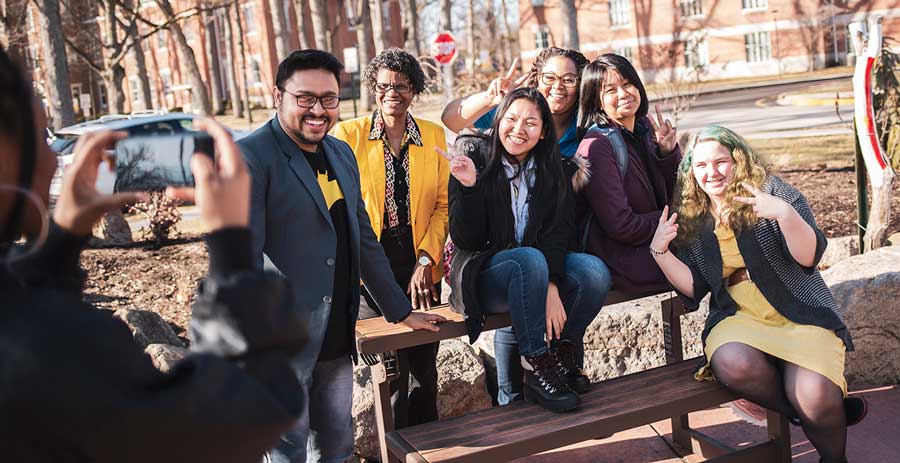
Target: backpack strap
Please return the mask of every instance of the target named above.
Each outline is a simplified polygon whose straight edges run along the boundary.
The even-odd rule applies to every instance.
[[[592,133],[597,133],[607,138],[613,147],[620,176],[623,180],[627,172],[628,164],[628,152],[621,134],[619,131],[612,127],[602,127],[595,124],[590,127],[585,135]],[[591,226],[594,217],[593,211],[589,210],[580,242],[580,248],[582,252],[586,252],[588,239]]]

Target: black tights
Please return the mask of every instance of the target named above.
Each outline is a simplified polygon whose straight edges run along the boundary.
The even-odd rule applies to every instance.
[[[825,463],[845,462],[846,426],[842,390],[829,379],[817,373],[794,364],[780,360],[745,344],[733,342],[720,346],[715,352],[710,362],[716,377],[719,382],[753,402],[790,417],[799,417],[803,430]]]

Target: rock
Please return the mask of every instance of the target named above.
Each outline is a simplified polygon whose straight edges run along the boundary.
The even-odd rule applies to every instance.
[[[845,374],[850,383],[879,385],[900,383],[900,331],[900,247],[889,246],[844,260],[822,273],[834,296],[837,307],[843,311],[845,320],[853,339],[856,351],[848,353]]]
[[[823,270],[831,267],[837,263],[845,259],[859,254],[859,240],[857,236],[847,236],[843,237],[828,238],[828,245],[818,265],[819,270]]]
[[[900,246],[900,233],[895,233],[887,237],[885,245],[896,246]]]
[[[142,347],[145,348],[152,344],[166,344],[179,347],[184,347],[183,343],[175,334],[173,330],[158,314],[149,311],[132,309],[120,309],[115,312],[115,316],[125,322],[131,330],[136,343]]]
[[[170,370],[174,365],[188,354],[188,350],[182,347],[178,347],[166,344],[152,344],[146,347],[145,352],[150,356],[153,363],[156,368],[163,372]]]
[[[665,296],[659,295],[604,307],[598,316],[587,329],[584,340],[585,357],[584,366],[585,373],[595,382],[663,365],[665,360],[661,320],[660,302]],[[708,312],[708,305],[705,301],[699,310],[681,317],[683,348],[684,358],[691,358],[702,354],[700,335]]]
[[[133,241],[131,229],[122,212],[117,210],[106,214],[101,222],[98,226],[100,234],[102,237],[99,244],[110,245],[120,245],[129,244]]]
[[[461,415],[491,407],[491,401],[485,386],[485,370],[478,355],[472,347],[460,340],[446,340],[441,342],[437,358],[438,374],[438,411],[441,419]],[[375,421],[375,411],[371,372],[369,367],[361,363],[354,368],[354,384],[352,410],[354,429],[355,453],[364,459],[378,459],[380,455],[377,439],[377,427]]]

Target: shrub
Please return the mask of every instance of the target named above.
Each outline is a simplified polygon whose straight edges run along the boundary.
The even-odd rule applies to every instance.
[[[174,237],[175,233],[174,227],[181,219],[181,213],[178,209],[180,201],[169,198],[162,192],[149,192],[147,202],[139,202],[131,207],[132,212],[139,213],[145,216],[149,223],[147,227],[142,227],[140,231],[142,240],[152,240],[158,248]]]

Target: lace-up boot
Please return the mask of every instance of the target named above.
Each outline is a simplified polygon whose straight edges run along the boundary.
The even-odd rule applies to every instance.
[[[561,376],[556,362],[549,350],[539,355],[524,357],[523,366],[526,370],[523,388],[524,398],[530,403],[537,403],[546,409],[553,412],[562,412],[574,409],[578,404],[578,395],[570,389]]]
[[[572,390],[580,395],[588,392],[590,385],[590,380],[582,371],[578,366],[577,361],[578,349],[574,342],[567,340],[554,340],[551,345],[551,353],[557,365],[558,370],[563,380]]]

